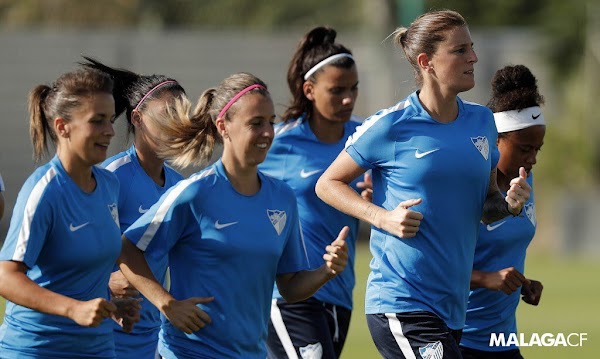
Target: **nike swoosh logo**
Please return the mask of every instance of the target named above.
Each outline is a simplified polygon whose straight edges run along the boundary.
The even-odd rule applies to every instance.
[[[223,223],[224,224],[219,223],[219,220],[217,220],[214,225],[215,225],[215,228],[219,230],[236,224],[239,222],[235,221],[237,222]]]
[[[532,114],[532,119],[534,119],[534,120],[540,117],[541,115],[541,113],[536,116]]]
[[[428,155],[434,152],[439,151],[439,149],[434,149],[429,151],[423,152],[419,152],[418,148],[415,152],[415,157],[418,158],[418,159]]]
[[[506,221],[502,221],[504,222],[501,222],[497,224],[492,226],[493,225],[487,225],[487,229],[488,231],[492,231],[496,229],[506,223]]]
[[[71,233],[72,232],[74,232],[84,227],[90,223],[91,222],[87,222],[85,223],[77,226],[73,226],[73,224],[71,223],[69,228],[70,228]]]
[[[149,210],[149,208],[147,209],[143,209],[142,205],[140,205],[138,209],[138,212],[142,214],[145,213]]]
[[[322,171],[322,169],[315,170],[313,171],[305,172],[305,171],[303,168],[300,173],[300,177],[303,178],[307,178],[318,173]]]

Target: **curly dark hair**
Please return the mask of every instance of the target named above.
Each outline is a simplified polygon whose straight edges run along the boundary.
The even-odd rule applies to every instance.
[[[539,93],[537,85],[537,79],[525,65],[516,65],[514,66],[506,66],[496,72],[492,80],[492,96],[487,105],[494,113],[503,111],[518,110],[543,104],[544,100],[543,96]]]

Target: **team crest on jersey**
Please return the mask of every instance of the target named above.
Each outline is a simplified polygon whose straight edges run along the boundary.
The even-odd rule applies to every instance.
[[[489,154],[489,144],[488,140],[486,136],[480,136],[476,137],[471,137],[472,142],[484,158],[486,160],[488,160]]]
[[[301,356],[302,359],[321,359],[323,355],[323,351],[322,346],[320,342],[315,343],[307,345],[307,346],[299,348]]]
[[[277,210],[271,210],[267,209],[267,214],[278,235],[280,235],[285,227],[286,223],[287,216],[285,211]]]
[[[117,204],[114,203],[107,206],[111,214],[112,219],[114,220],[117,226],[121,226],[119,224],[119,218]]]
[[[530,204],[526,204],[524,209],[525,213],[531,222],[534,227],[536,226],[536,218],[535,205],[532,203],[528,203]]]
[[[442,359],[443,357],[443,347],[442,342],[438,341],[436,342],[427,344],[426,346],[422,347],[419,348],[419,352],[420,356],[424,359]]]

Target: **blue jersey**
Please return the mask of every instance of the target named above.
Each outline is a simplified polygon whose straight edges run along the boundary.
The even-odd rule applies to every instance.
[[[113,173],[97,167],[92,168],[97,187],[90,193],[83,192],[67,174],[56,155],[49,163],[40,167],[27,179],[18,196],[7,237],[0,254],[0,260],[22,262],[27,266],[26,276],[40,286],[54,292],[82,301],[103,298],[109,299],[108,284],[110,274],[120,253],[121,245],[117,204],[119,183]],[[105,320],[96,328],[82,327],[69,318],[42,313],[8,301],[3,325],[0,330],[0,358],[113,358],[115,354],[111,320]]]
[[[533,191],[520,216],[514,217],[508,217],[488,225],[481,224],[479,230],[479,236],[476,247],[473,269],[488,272],[493,272],[509,267],[513,267],[524,274],[526,251],[535,233],[536,227],[536,218]],[[489,347],[491,333],[504,333],[506,338],[511,333],[516,333],[516,309],[520,300],[520,288],[509,296],[500,291],[495,291],[484,288],[477,288],[470,292],[465,326],[460,344],[470,348],[486,351],[499,351],[511,349],[507,347]],[[533,188],[532,173],[527,181]],[[514,344],[512,349],[516,348]]]
[[[121,231],[125,230],[153,205],[167,189],[171,187],[184,177],[166,164],[163,167],[165,179],[164,186],[159,186],[150,178],[140,164],[135,147],[131,145],[129,149],[106,160],[102,165],[108,170],[115,173],[120,183],[120,187],[118,207]],[[154,359],[158,340],[158,334],[161,322],[159,310],[148,300],[144,298],[141,303],[140,322],[136,323],[132,333],[125,333],[120,326],[114,323],[116,352],[118,358],[130,358],[134,359],[149,358]],[[157,257],[146,256],[147,261],[154,275],[160,282],[164,282],[166,270],[168,265],[167,256]]]
[[[169,256],[171,279],[170,293],[177,299],[215,296],[215,301],[198,306],[212,317],[212,323],[188,336],[165,320],[160,332],[159,353],[166,358],[266,358],[266,341],[272,290],[276,275],[296,272],[307,268],[306,252],[300,231],[297,204],[292,190],[283,182],[259,173],[261,188],[255,195],[247,196],[237,192],[227,178],[222,163],[219,161],[206,169],[180,182],[165,193],[156,204],[124,233],[139,249],[154,257]]]
[[[316,182],[325,169],[330,165],[343,149],[347,138],[354,132],[359,123],[354,121],[348,121],[344,127],[344,135],[338,143],[329,144],[321,142],[313,133],[306,116],[278,124],[275,128],[275,137],[266,159],[258,168],[263,172],[286,182],[296,193],[301,224],[310,264],[313,269],[322,265],[326,246],[334,240],[343,226],[347,226],[351,229],[347,238],[348,252],[348,266],[342,273],[324,285],[313,297],[320,301],[352,309],[352,293],[355,283],[354,265],[356,240],[358,231],[358,220],[331,207],[316,196],[315,189]],[[282,298],[275,287],[273,298]]]
[[[365,121],[348,142],[346,150],[360,167],[373,170],[373,203],[389,210],[395,209],[403,200],[422,198],[422,203],[409,209],[423,213],[423,217],[416,237],[401,239],[373,226],[371,233],[371,273],[368,280],[366,299],[366,314],[429,311],[435,313],[452,329],[461,329],[464,323],[475,245],[484,204],[488,191],[491,170],[495,168],[499,155],[496,145],[497,132],[491,111],[485,107],[457,99],[459,112],[455,121],[445,124],[434,120],[422,106],[416,92],[395,106],[377,113]]]

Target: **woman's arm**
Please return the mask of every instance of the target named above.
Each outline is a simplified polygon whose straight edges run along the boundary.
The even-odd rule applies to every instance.
[[[111,317],[111,314],[117,310],[116,306],[112,303],[103,298],[97,298],[87,301],[80,301],[54,292],[40,286],[29,278],[26,274],[27,268],[25,264],[21,262],[9,261],[0,261],[0,295],[13,303],[44,313],[62,316],[71,319],[80,325],[88,327],[96,327],[106,318]]]
[[[516,291],[519,287],[529,285],[529,280],[521,273],[513,267],[509,267],[495,272],[486,272],[473,269],[470,284],[470,289],[481,288],[485,288],[497,291],[501,291],[508,295]]]
[[[419,230],[420,222],[423,217],[421,213],[409,210],[410,207],[421,203],[422,199],[412,199],[402,202],[394,210],[389,211],[368,201],[349,186],[350,182],[365,172],[346,152],[342,151],[334,161],[318,180],[315,189],[318,197],[333,207],[347,214],[371,224],[401,238],[407,238],[414,237]]]
[[[155,278],[145,259],[143,252],[139,249],[123,235],[122,240],[122,250],[118,261],[121,271],[127,280],[136,288],[169,319],[172,324],[184,332],[190,334],[202,328],[211,322],[210,317],[196,305],[198,304],[211,302],[215,298],[211,297],[194,297],[183,300],[177,300],[168,293],[163,287]]]
[[[294,273],[289,273],[277,276],[276,280],[279,291],[282,296],[287,302],[291,303],[306,299],[313,295],[317,290],[327,282],[335,277],[344,270],[347,264],[348,256],[348,248],[345,240],[349,232],[349,227],[343,227],[335,241],[325,248],[326,252],[323,256],[325,262],[322,266],[315,270],[309,271],[302,271]]]
[[[487,197],[484,203],[484,208],[482,218],[482,222],[486,224],[493,223],[509,215],[516,216],[520,214],[526,202],[529,200],[531,188],[527,182],[527,173],[522,166],[519,170],[519,177],[512,179],[510,183],[510,187],[505,198],[500,192],[497,183],[497,169],[495,168],[491,171]]]

